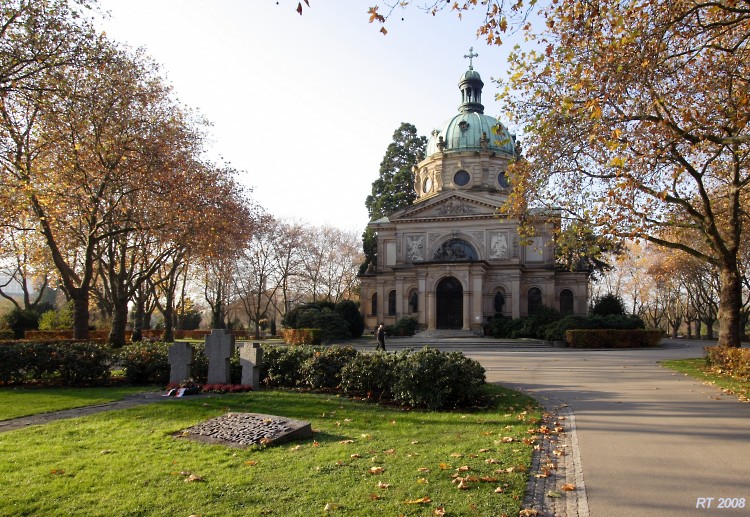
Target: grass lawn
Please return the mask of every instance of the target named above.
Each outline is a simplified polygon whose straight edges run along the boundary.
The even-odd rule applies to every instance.
[[[408,515],[485,516],[518,515],[524,495],[533,448],[528,429],[539,427],[540,410],[528,396],[493,385],[488,387],[498,405],[495,409],[469,412],[438,412],[408,411],[359,402],[332,395],[270,390],[205,398],[172,400],[70,420],[0,434],[0,515],[120,515],[211,516]],[[267,448],[236,449],[173,438],[171,434],[228,411],[267,413],[312,422],[314,439]],[[469,477],[463,490],[453,480],[454,476]]]
[[[695,359],[673,360],[660,362],[661,365],[670,369],[686,374],[707,384],[714,385],[721,389],[724,393],[737,396],[741,401],[750,402],[750,382],[736,379],[725,374],[718,373],[706,365],[705,359],[701,358],[693,358]]]
[[[2,387],[0,391],[0,420],[4,420],[19,417],[86,406],[99,404],[121,400],[127,395],[157,389],[145,387],[117,387],[95,388],[38,388],[16,387]]]

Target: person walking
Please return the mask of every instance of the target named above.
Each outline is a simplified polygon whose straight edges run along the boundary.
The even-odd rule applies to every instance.
[[[385,346],[385,329],[383,324],[381,323],[377,329],[376,332],[377,343],[376,350],[377,351],[381,350],[385,352],[386,351]]]

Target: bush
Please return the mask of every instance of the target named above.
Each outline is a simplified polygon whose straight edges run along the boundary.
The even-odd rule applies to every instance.
[[[303,304],[289,311],[281,322],[290,329],[319,329],[320,340],[324,342],[361,336],[364,330],[364,322],[355,303],[350,301],[345,301],[334,304],[322,302]]]
[[[73,313],[70,304],[69,304],[59,310],[50,310],[45,312],[40,316],[38,324],[38,329],[42,331],[68,330],[73,328]]]
[[[348,394],[355,394],[378,400],[393,398],[392,388],[395,383],[395,366],[399,356],[396,354],[378,353],[359,354],[352,358],[341,370],[341,390]]]
[[[394,377],[393,396],[395,401],[418,407],[425,407],[433,410],[438,409],[474,406],[484,403],[482,386],[485,382],[485,371],[477,361],[467,358],[460,352],[443,353],[438,350],[426,347],[419,351],[405,354],[398,360]]]
[[[103,383],[109,379],[113,356],[111,349],[107,346],[95,343],[82,342],[67,344],[59,348],[58,363],[58,372],[64,385],[75,385]]]
[[[663,336],[662,330],[645,330],[641,329],[633,330],[611,329],[600,329],[596,330],[569,330],[566,332],[565,339],[572,348],[621,348],[652,347],[658,345]]]
[[[111,350],[105,346],[87,342],[77,342],[73,343],[18,343],[0,346],[0,381],[7,383],[19,383],[29,381],[60,383],[64,385],[75,385],[101,383],[108,379],[112,360]]]
[[[364,320],[360,312],[359,307],[356,303],[350,300],[344,300],[335,305],[334,309],[348,324],[349,332],[352,338],[356,338],[361,337],[365,328]]]
[[[329,388],[336,388],[340,385],[341,379],[341,371],[343,367],[357,356],[357,351],[351,347],[332,346],[319,350],[314,351],[302,364],[301,369],[302,382],[309,387],[314,389]]]
[[[301,372],[302,365],[314,352],[315,348],[308,346],[295,346],[291,347],[273,346],[263,347],[263,359],[260,373],[260,377],[267,386],[272,386],[295,387],[303,384]]]
[[[566,331],[576,329],[618,329],[625,330],[644,329],[645,325],[643,321],[640,317],[631,315],[612,315],[602,316],[594,315],[590,316],[570,315],[555,322],[542,326],[540,330],[541,338],[550,341],[560,341],[565,340],[565,335]]]
[[[126,379],[133,384],[161,384],[166,385],[169,380],[170,368],[168,361],[168,352],[170,344],[161,342],[156,343],[144,342],[138,342],[122,348],[119,354],[119,361],[125,372]]]
[[[16,339],[23,339],[26,330],[38,329],[39,318],[39,314],[33,310],[14,308],[4,316],[4,322],[6,327],[13,331],[14,337]]]
[[[394,325],[386,327],[386,332],[388,335],[399,336],[412,336],[415,334],[418,324],[417,318],[412,317],[401,317]]]
[[[286,329],[282,330],[282,336],[285,343],[292,345],[319,345],[321,341],[320,338],[320,329],[304,328],[298,329]]]
[[[606,316],[609,315],[624,315],[626,311],[625,310],[624,303],[620,297],[612,293],[608,293],[595,299],[590,311],[592,315]]]
[[[727,373],[731,376],[746,382],[750,381],[750,349],[744,348],[732,348],[726,347],[714,346],[705,348],[707,365],[715,369],[720,373]]]

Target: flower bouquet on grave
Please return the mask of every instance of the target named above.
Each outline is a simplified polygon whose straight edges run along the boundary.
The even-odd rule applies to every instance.
[[[165,396],[181,397],[201,393],[202,387],[191,379],[178,383],[171,383],[167,385]]]

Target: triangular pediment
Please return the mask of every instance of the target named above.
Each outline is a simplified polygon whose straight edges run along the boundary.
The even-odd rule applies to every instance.
[[[497,216],[504,199],[499,197],[491,200],[485,196],[455,191],[438,195],[405,208],[396,212],[389,217],[391,222],[405,221],[468,218],[492,216]]]

